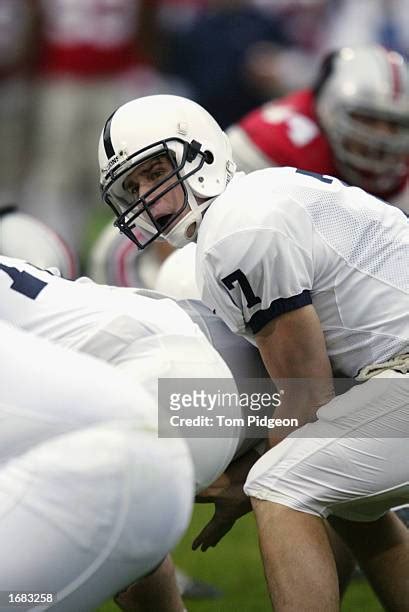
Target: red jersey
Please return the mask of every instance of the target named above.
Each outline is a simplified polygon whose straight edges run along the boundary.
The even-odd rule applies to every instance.
[[[311,89],[295,92],[283,98],[274,100],[249,113],[237,124],[227,130],[233,147],[234,157],[240,169],[248,172],[271,166],[291,166],[313,172],[335,176],[341,179],[328,139],[319,126],[315,110],[315,100]],[[391,192],[373,194],[386,200],[401,195],[409,185],[407,176],[399,186]]]
[[[138,27],[139,0],[39,0],[44,24],[40,66],[42,71],[56,75],[95,76],[102,76],[127,70],[139,64],[147,63],[141,49],[138,48],[136,40]]]

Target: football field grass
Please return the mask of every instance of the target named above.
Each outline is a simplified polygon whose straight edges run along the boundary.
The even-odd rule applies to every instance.
[[[233,529],[219,544],[217,548],[203,552],[191,550],[191,542],[212,514],[212,505],[196,505],[189,530],[175,551],[174,558],[179,567],[194,577],[207,581],[223,591],[223,597],[213,601],[186,601],[188,612],[267,612],[271,611],[264,581],[262,566],[259,555],[255,523],[252,515],[248,515],[240,520]],[[364,580],[354,580],[348,590],[342,608],[342,612],[381,612],[382,608]],[[113,612],[118,610],[114,603],[108,602],[97,612]],[[291,546],[297,546],[297,542],[292,542]]]

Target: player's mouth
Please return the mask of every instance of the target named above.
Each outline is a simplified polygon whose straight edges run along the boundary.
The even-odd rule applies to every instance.
[[[171,214],[167,214],[159,216],[155,219],[155,220],[158,225],[162,230],[166,225],[172,218],[175,215]]]

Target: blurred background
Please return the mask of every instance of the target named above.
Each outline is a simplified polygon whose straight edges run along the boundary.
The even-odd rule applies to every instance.
[[[106,119],[116,107],[133,98],[154,93],[171,93],[191,97],[212,113],[224,129],[229,127],[250,111],[268,101],[311,85],[323,57],[331,50],[346,45],[379,43],[409,58],[409,0],[0,0],[0,212],[13,210],[12,205],[42,221],[61,236],[81,266],[78,271],[90,273],[96,280],[113,281],[97,265],[109,266],[111,212],[100,201],[96,142]],[[226,596],[218,601],[188,604],[190,610],[261,612],[269,608],[259,556],[253,518],[247,516],[216,550],[205,554],[190,552],[191,539],[208,517],[209,509],[196,509],[191,529],[176,552],[176,560],[183,569],[215,584]],[[134,265],[136,247],[125,240],[120,256],[131,261],[136,277],[117,283],[152,286],[152,276],[170,249],[159,243],[153,262],[144,256],[142,269]],[[344,603],[343,611],[375,612],[381,609],[363,581],[354,583]],[[111,601],[103,608],[104,612],[117,609]]]
[[[225,129],[261,103],[311,84],[321,59],[331,49],[347,44],[379,42],[408,56],[409,50],[409,0],[0,0],[0,206],[17,203],[21,210],[34,215],[59,233],[84,262],[90,243],[109,216],[109,211],[104,215],[100,202],[96,153],[98,137],[105,120],[115,107],[132,98],[153,93],[174,93],[190,97],[206,107]]]

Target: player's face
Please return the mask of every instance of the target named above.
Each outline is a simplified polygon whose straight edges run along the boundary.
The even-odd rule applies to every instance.
[[[170,161],[166,156],[160,156],[155,158],[148,160],[139,166],[127,176],[123,183],[123,188],[136,200],[160,183],[175,170]],[[184,193],[181,185],[177,185],[159,198],[149,209],[156,221],[163,227],[168,220],[170,215],[175,213],[181,209],[184,201]],[[171,177],[160,186],[160,192],[162,192],[175,183],[175,177]],[[174,222],[178,222],[183,214]],[[173,224],[171,224],[168,229],[172,228]],[[154,191],[152,196],[155,196]]]
[[[385,148],[380,144],[377,146],[371,146],[359,141],[358,136],[357,139],[347,139],[344,144],[348,151],[359,155],[365,157],[370,160],[377,161],[390,161],[398,164],[407,161],[408,157],[408,153],[392,153]],[[363,127],[369,128],[372,132],[374,136],[378,138],[378,142],[387,141],[388,137],[398,134],[401,128],[398,123],[382,119],[369,117],[353,113],[353,118],[361,123]]]

